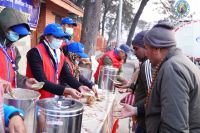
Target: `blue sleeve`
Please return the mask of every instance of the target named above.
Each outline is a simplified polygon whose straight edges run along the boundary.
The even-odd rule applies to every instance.
[[[9,118],[13,113],[20,112],[18,113],[23,114],[23,111],[12,106],[9,106],[4,104],[3,109],[4,107],[4,115],[5,125],[8,126],[9,122]]]

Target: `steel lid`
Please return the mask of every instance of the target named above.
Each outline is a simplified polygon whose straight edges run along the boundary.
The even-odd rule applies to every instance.
[[[111,66],[106,65],[108,66],[103,66],[103,67],[102,71],[103,70],[116,71],[118,71],[118,68],[115,68]]]
[[[44,112],[46,114],[59,114],[57,113],[64,115],[70,115],[79,114],[83,112],[83,104],[80,102],[76,100],[68,98],[46,98],[44,99],[38,100],[36,103],[37,108],[38,108]]]

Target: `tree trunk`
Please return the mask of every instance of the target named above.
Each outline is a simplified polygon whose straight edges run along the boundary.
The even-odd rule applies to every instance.
[[[109,10],[111,2],[111,0],[103,0],[104,8],[105,8],[103,12],[102,23],[102,36],[104,36],[105,28],[105,26],[106,16]]]
[[[76,3],[77,6],[81,7],[84,1],[85,0],[77,0]]]
[[[85,46],[85,51],[89,56],[93,55],[95,51],[96,41],[98,30],[100,19],[101,12],[102,0],[86,0],[85,4],[85,8],[84,13],[83,22],[81,34],[81,44],[82,42]]]
[[[102,36],[104,36],[105,26],[105,22],[107,11],[105,10],[103,14],[102,25]]]
[[[142,13],[144,8],[149,0],[142,0],[139,8],[136,14],[135,15],[135,16],[132,23],[131,28],[129,32],[129,33],[126,44],[130,46],[132,41],[132,40],[135,30],[136,27],[139,19]]]
[[[117,14],[115,19],[114,22],[114,23],[110,32],[109,33],[107,44],[107,46],[108,46],[112,38],[113,32],[116,26],[118,18],[118,14]]]

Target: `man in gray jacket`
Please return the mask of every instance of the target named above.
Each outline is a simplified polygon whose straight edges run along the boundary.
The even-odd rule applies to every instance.
[[[152,65],[156,66],[153,75],[153,81],[150,89],[149,98],[147,98],[146,115],[146,120],[147,132],[150,133],[200,133],[200,70],[182,53],[180,49],[176,48],[176,45],[174,28],[171,24],[167,23],[161,23],[154,26],[146,35],[144,39],[145,44],[148,58],[151,60]]]
[[[147,133],[200,133],[200,70],[182,53],[180,49],[176,48],[176,45],[174,28],[171,24],[164,22],[166,23],[160,23],[156,25],[145,35],[144,39],[147,57],[148,57],[154,67],[153,77],[152,82],[146,101],[146,125]],[[132,107],[126,105],[122,105],[125,107],[120,110],[120,115],[126,117],[131,115],[135,112]]]

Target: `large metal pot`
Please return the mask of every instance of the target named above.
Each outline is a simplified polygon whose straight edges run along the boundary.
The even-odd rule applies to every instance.
[[[9,94],[5,94],[4,97],[4,103],[10,105],[14,106],[15,107],[23,110],[25,114],[24,115],[24,121],[27,133],[33,133],[34,129],[34,123],[35,107],[36,101],[39,99],[40,95],[40,93],[32,90],[18,88],[14,88],[16,89],[13,89],[13,93],[15,97],[16,98],[11,97]]]
[[[86,79],[91,80],[92,76],[92,70],[88,69],[89,68],[79,67],[80,72],[81,76],[82,74]]]
[[[113,82],[116,78],[117,72],[118,74],[118,69],[116,68],[111,67],[113,66],[103,66],[100,70],[99,76],[98,79],[98,85],[100,89],[103,89],[108,90],[112,92],[116,91],[115,90],[114,84]]]
[[[35,118],[35,129],[36,129],[35,133],[80,133],[81,131],[82,118],[83,108],[83,104],[75,100],[66,98],[47,98],[45,99],[44,99],[37,101],[36,106],[36,111],[37,115]]]

